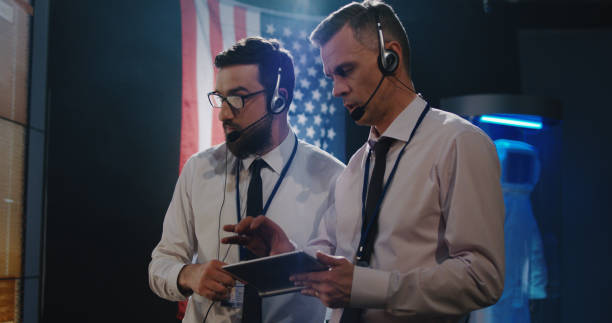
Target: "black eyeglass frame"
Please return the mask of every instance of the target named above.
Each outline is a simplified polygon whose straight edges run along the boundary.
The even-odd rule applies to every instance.
[[[224,101],[228,103],[228,104],[231,108],[239,111],[240,110],[245,107],[245,100],[254,96],[258,94],[262,93],[266,91],[266,89],[263,89],[258,91],[244,95],[234,95],[224,96],[216,91],[209,92],[207,95],[210,104],[213,109],[218,109],[222,108],[222,105],[220,106],[215,106],[212,101],[211,96],[216,96],[220,98],[221,98],[221,104]],[[228,98],[230,98],[231,97],[236,97],[241,99],[241,106],[237,107],[230,103]]]

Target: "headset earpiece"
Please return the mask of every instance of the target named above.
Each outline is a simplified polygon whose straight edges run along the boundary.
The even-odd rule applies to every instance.
[[[385,49],[382,27],[377,13],[376,15],[377,31],[379,42],[379,49],[380,51],[378,59],[378,64],[379,68],[383,75],[390,75],[394,73],[397,68],[399,64],[399,58],[396,52],[390,49]]]
[[[381,71],[384,75],[390,75],[394,73],[398,66],[399,61],[398,56],[395,51],[389,49],[385,50],[381,57],[379,56],[378,64]]]
[[[276,85],[273,94],[272,98],[270,101],[270,113],[274,114],[278,114],[285,110],[286,103],[286,99],[279,92],[280,83],[282,70],[280,66],[278,69]]]

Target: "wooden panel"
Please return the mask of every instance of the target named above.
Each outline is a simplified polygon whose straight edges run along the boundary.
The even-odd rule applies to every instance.
[[[13,277],[20,277],[22,273],[21,265],[22,261],[23,207],[24,181],[24,146],[25,136],[23,127],[12,122],[0,119],[0,278]]]
[[[24,124],[27,122],[27,108],[28,86],[29,62],[29,38],[30,18],[31,8],[25,1],[19,0],[0,0],[0,45],[0,89],[0,116]]]
[[[19,316],[20,300],[19,294],[20,288],[20,280],[14,279],[16,280],[10,279],[12,280],[0,280],[0,322],[17,322],[21,321]]]

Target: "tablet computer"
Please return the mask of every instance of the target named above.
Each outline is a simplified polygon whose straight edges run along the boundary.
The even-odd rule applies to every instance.
[[[245,261],[234,264],[226,265],[221,268],[230,273],[233,277],[255,287],[261,297],[271,296],[300,291],[304,286],[296,286],[288,279],[291,275],[308,272],[329,270],[328,266],[322,264],[316,259],[302,251],[298,250],[292,252]]]

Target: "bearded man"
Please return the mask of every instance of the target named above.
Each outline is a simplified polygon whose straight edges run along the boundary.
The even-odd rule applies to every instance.
[[[272,219],[281,226],[298,248],[304,247],[310,236],[331,204],[328,193],[344,165],[327,153],[298,139],[288,124],[287,111],[292,99],[295,80],[292,58],[276,41],[259,38],[246,38],[216,57],[215,64],[218,69],[215,90],[209,94],[209,101],[223,123],[226,142],[192,156],[185,165],[176,185],[175,191],[164,221],[161,240],[153,252],[149,270],[150,288],[162,298],[174,301],[190,298],[183,322],[300,322],[323,322],[326,308],[317,300],[297,293],[260,299],[251,287],[238,285],[231,276],[220,267],[228,263],[233,263],[253,257],[246,249],[219,244],[224,235],[221,228],[225,225],[234,224],[247,217],[265,216]]]

